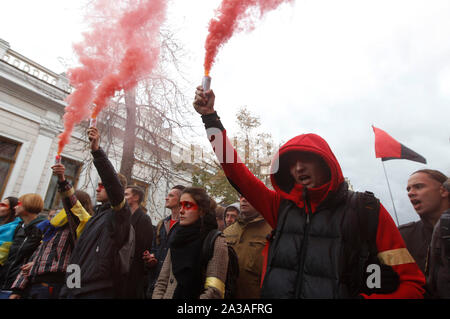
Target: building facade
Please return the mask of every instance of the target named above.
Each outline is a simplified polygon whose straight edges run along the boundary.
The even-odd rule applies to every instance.
[[[52,175],[51,167],[54,163],[58,142],[58,136],[63,130],[63,117],[66,104],[65,99],[72,89],[64,74],[57,74],[11,49],[9,43],[0,38],[0,197],[19,196],[28,193],[39,193],[45,201],[45,210],[59,207],[59,199],[56,188],[56,177]],[[67,177],[76,187],[88,192],[94,200],[98,177],[93,165],[87,165],[90,157],[85,131],[88,124],[77,126],[72,135],[71,140],[62,153],[62,161],[66,168]],[[171,186],[178,184],[190,185],[191,177],[188,171],[170,180],[162,178],[156,186],[148,184],[142,172],[149,172],[155,167],[143,161],[136,161],[131,183],[139,185],[145,189],[147,195],[153,194],[145,204],[154,223],[167,213],[164,207],[164,199]],[[106,151],[117,171],[120,164],[120,153],[114,150],[121,147],[120,140],[118,144]],[[171,157],[168,149],[167,156]]]

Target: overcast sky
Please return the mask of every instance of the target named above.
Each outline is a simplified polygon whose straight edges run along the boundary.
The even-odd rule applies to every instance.
[[[261,117],[261,129],[272,134],[275,141],[286,141],[299,134],[311,132],[317,133],[326,139],[340,162],[344,175],[348,177],[356,190],[372,190],[395,218],[381,160],[375,158],[373,124],[427,159],[427,165],[405,160],[392,160],[385,163],[400,223],[418,220],[405,191],[407,179],[413,171],[424,168],[434,168],[450,176],[450,0],[380,0],[376,1],[356,0],[296,0],[294,5],[282,5],[278,10],[268,13],[252,32],[236,34],[221,50],[211,72],[213,89],[216,95],[216,108],[230,134],[237,129],[233,121],[238,107],[247,106],[253,114]],[[62,0],[3,0],[0,16],[0,37],[10,43],[11,48],[58,73],[65,71],[65,63],[73,66],[77,62],[72,52],[72,43],[81,41],[84,1]],[[207,34],[207,24],[221,0],[171,0],[169,20],[188,53],[185,63],[185,73],[189,81],[187,97],[193,96],[195,86],[200,83],[203,73],[204,42]],[[201,120],[195,115],[194,124],[201,128]]]

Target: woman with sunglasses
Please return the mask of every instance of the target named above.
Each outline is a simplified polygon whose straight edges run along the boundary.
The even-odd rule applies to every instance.
[[[221,235],[216,239],[212,258],[205,262],[202,253],[203,242],[210,231],[217,229],[217,224],[214,211],[212,207],[213,203],[203,188],[189,187],[184,190],[180,198],[180,217],[179,226],[169,239],[169,250],[156,283],[152,298],[157,299],[219,299],[224,298],[225,284],[228,262],[228,251],[225,238]]]

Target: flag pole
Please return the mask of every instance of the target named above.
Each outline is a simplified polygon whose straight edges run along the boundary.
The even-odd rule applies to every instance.
[[[383,166],[384,171],[387,182],[388,187],[390,195],[394,210],[395,216],[397,222],[397,226],[399,226],[399,223],[397,214],[393,198],[390,186],[387,175],[384,163],[385,162],[381,161]]]

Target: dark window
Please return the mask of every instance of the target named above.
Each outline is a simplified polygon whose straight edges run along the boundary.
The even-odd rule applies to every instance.
[[[46,195],[44,203],[44,208],[48,210],[58,208],[62,208],[62,204],[60,201],[60,196],[58,191],[57,178],[55,175],[52,175]],[[76,161],[63,157],[61,162],[65,167],[65,178],[72,184],[74,188],[76,188],[82,164]]]
[[[17,142],[7,139],[3,137],[0,137],[0,198],[3,198],[3,194],[5,189],[16,160],[16,158],[19,152],[21,144]]]

